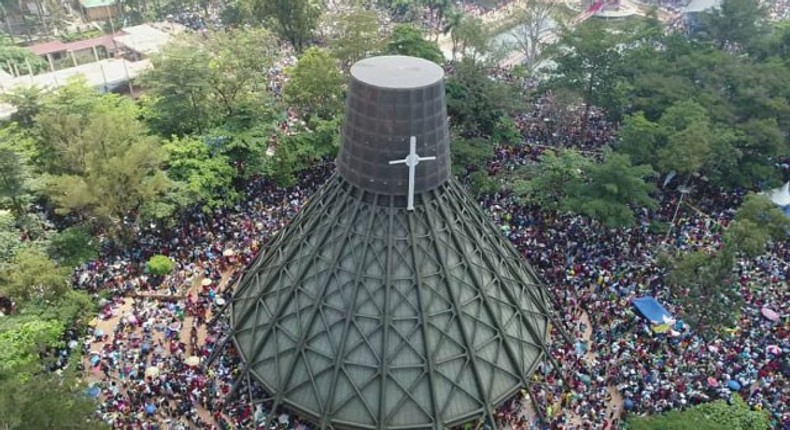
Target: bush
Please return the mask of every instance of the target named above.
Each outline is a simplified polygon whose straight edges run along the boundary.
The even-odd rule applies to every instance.
[[[155,255],[149,259],[146,265],[148,272],[152,275],[159,276],[163,276],[169,274],[173,269],[175,265],[173,261],[166,256],[162,255]]]
[[[627,430],[763,430],[768,430],[770,427],[767,415],[762,412],[750,410],[748,406],[739,396],[734,395],[731,404],[721,400],[699,405],[683,411],[674,411],[659,415],[647,417],[635,417],[627,419]]]

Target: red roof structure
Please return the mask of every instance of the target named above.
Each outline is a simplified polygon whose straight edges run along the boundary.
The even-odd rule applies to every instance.
[[[112,34],[106,34],[101,36],[89,39],[66,43],[57,40],[34,45],[27,47],[35,54],[41,56],[57,52],[78,51],[100,46],[104,46],[109,51],[115,50],[115,45]]]

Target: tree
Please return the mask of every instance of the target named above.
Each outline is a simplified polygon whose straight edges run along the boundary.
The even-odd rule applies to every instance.
[[[382,46],[381,39],[379,35],[379,21],[376,12],[372,10],[366,10],[357,6],[347,12],[339,12],[328,17],[328,24],[332,29],[329,39],[329,44],[332,54],[340,61],[343,68],[347,69],[353,64],[371,54],[378,52]]]
[[[160,199],[171,185],[161,167],[164,156],[157,138],[145,134],[146,130],[137,119],[139,113],[133,102],[112,95],[101,97],[85,117],[75,116],[66,134],[60,133],[66,140],[49,144],[59,149],[54,163],[65,167],[62,172],[44,175],[45,192],[60,213],[75,213],[89,217],[100,227],[109,228],[111,233],[128,233],[130,228],[139,218],[140,210],[145,202]],[[52,115],[45,106],[44,115]],[[53,125],[39,124],[45,129]]]
[[[711,133],[711,128],[706,111],[702,106],[692,101],[683,101],[675,104],[664,113],[658,123],[663,129],[666,137],[666,144],[658,150],[658,165],[663,172],[676,171],[680,174],[687,175],[700,171],[710,158],[712,142]]]
[[[696,251],[682,255],[675,259],[670,268],[668,279],[673,295],[681,306],[681,313],[684,320],[705,336],[712,335],[721,327],[730,327],[736,323],[740,305],[743,301],[736,286],[731,278],[734,261],[732,253],[715,253],[711,254],[704,251]]]
[[[640,111],[636,113],[626,116],[623,121],[619,133],[616,149],[628,155],[634,164],[649,164],[655,166],[658,164],[657,153],[658,149],[662,146],[666,138],[664,134],[665,130],[656,123],[645,118],[644,112]]]
[[[267,91],[268,74],[278,50],[276,41],[269,32],[262,29],[248,29],[209,33],[206,38],[188,34],[167,45],[160,54],[152,57],[153,68],[143,76],[143,82],[151,92],[143,101],[145,117],[152,128],[163,137],[182,136],[193,133],[208,134],[214,127],[225,126],[235,129],[250,129],[260,122],[268,120],[273,102]]]
[[[52,236],[51,243],[51,252],[56,260],[66,267],[74,267],[94,259],[98,258],[98,247],[96,241],[87,228],[80,226],[74,226],[65,229]]]
[[[727,230],[724,236],[725,247],[731,248],[733,252],[742,253],[751,258],[755,257],[763,253],[767,244],[773,240],[787,240],[790,233],[790,219],[771,201],[765,195],[749,193],[744,199],[737,211],[734,219]]]
[[[34,124],[34,119],[40,110],[44,90],[36,86],[21,85],[16,87],[10,92],[5,94],[1,97],[3,101],[13,106],[15,110],[11,115],[10,119],[18,124],[25,129],[31,128]]]
[[[447,95],[447,110],[452,124],[464,137],[479,136],[490,136],[494,134],[497,125],[503,116],[515,110],[519,100],[515,94],[519,94],[509,84],[489,79],[489,70],[485,64],[464,58],[456,64],[456,72],[447,79],[446,87]]]
[[[771,427],[768,417],[765,412],[751,410],[749,406],[736,394],[730,403],[719,400],[695,406],[683,411],[671,411],[655,416],[641,417],[637,416],[629,417],[627,421],[627,428],[633,430],[717,430],[721,429],[734,430],[767,430]]]
[[[608,152],[603,162],[592,164],[585,173],[585,181],[573,184],[569,188],[568,197],[563,204],[563,208],[597,219],[609,227],[626,227],[634,224],[633,207],[657,208],[655,201],[650,195],[655,187],[644,179],[653,176],[655,172],[647,165],[633,165],[627,155]]]
[[[417,28],[408,24],[398,24],[394,28],[390,36],[385,49],[385,53],[391,55],[404,55],[418,57],[440,64],[444,63],[444,57],[436,42],[426,40],[422,32]]]
[[[451,140],[451,146],[452,168],[455,175],[462,177],[470,172],[485,171],[487,163],[494,157],[495,144],[489,139],[477,137],[458,137]]]
[[[535,203],[547,210],[557,210],[565,200],[571,187],[583,181],[585,172],[590,169],[592,162],[577,151],[571,150],[563,150],[556,152],[552,150],[548,150],[540,156],[538,163],[522,169],[516,173],[512,188],[514,193],[522,199]]]
[[[146,268],[151,275],[158,276],[164,276],[172,272],[173,268],[175,267],[175,263],[171,259],[166,256],[162,255],[155,255],[150,258],[146,264]]]
[[[515,40],[515,44],[524,58],[523,63],[529,74],[533,74],[540,60],[540,54],[549,44],[549,37],[552,31],[553,20],[559,16],[557,3],[552,1],[534,0],[527,0],[523,8],[519,9],[515,17],[517,25],[511,32]]]
[[[197,138],[174,138],[164,143],[164,149],[167,155],[166,167],[168,178],[183,184],[182,190],[187,201],[202,204],[209,208],[214,208],[226,202],[231,202],[238,196],[233,186],[233,180],[236,174],[227,157],[210,149],[208,145]]]
[[[10,266],[4,273],[0,274],[0,293],[19,302],[25,302],[33,300],[46,300],[56,298],[68,290],[67,276],[68,270],[60,267],[54,262],[41,250],[34,247],[26,247],[16,253]]]
[[[325,51],[316,47],[311,47],[301,56],[295,67],[287,72],[289,79],[284,89],[285,102],[299,109],[308,121],[314,118],[326,120],[333,118],[342,111],[343,103],[344,79],[335,59]]]
[[[312,166],[315,162],[336,156],[339,145],[339,133],[340,117],[329,120],[317,120],[312,129],[297,130],[295,133],[279,135],[274,155],[266,159],[265,171],[279,183],[285,186],[292,186],[295,182],[297,173]]]
[[[53,372],[37,373],[31,377],[22,378],[17,376],[6,379],[0,379],[0,426],[9,430],[42,429],[85,430],[97,430],[108,429],[109,427],[99,421],[95,414],[96,402],[84,394],[85,387],[77,378],[73,371],[67,370],[59,374]]]
[[[271,20],[278,34],[292,45],[297,52],[302,52],[306,42],[310,39],[315,29],[323,7],[323,3],[317,0],[252,0],[252,10],[255,16],[260,19]]]
[[[561,31],[556,50],[558,54],[553,58],[557,65],[554,73],[553,86],[576,91],[582,96],[585,106],[583,113],[580,137],[585,139],[590,109],[593,105],[608,108],[611,115],[619,114],[622,97],[618,90],[618,73],[622,63],[622,46],[626,41],[625,35],[610,31],[602,20],[588,20],[571,30],[566,28]]]
[[[24,213],[26,205],[30,197],[29,190],[29,178],[26,164],[18,153],[10,148],[0,144],[0,208],[9,209],[18,217]]]
[[[462,55],[465,60],[470,60],[474,62],[481,60],[484,56],[492,51],[490,44],[491,38],[488,30],[481,19],[477,17],[460,14],[461,18],[452,23],[452,27],[448,28],[450,33],[452,45],[452,58],[455,60],[458,53]]]
[[[143,98],[144,113],[149,124],[162,136],[183,135],[195,132],[201,133],[208,129],[213,121],[212,103],[208,102],[211,89],[211,81],[210,56],[205,50],[188,39],[181,39],[166,45],[160,53],[151,57],[152,67],[142,77],[143,85],[150,90],[150,95]]]
[[[718,44],[719,48],[723,48],[728,42],[737,44],[744,48],[748,49],[767,35],[767,7],[758,2],[747,0],[723,0],[719,6],[701,14],[701,18],[705,31],[709,34],[710,38]]]

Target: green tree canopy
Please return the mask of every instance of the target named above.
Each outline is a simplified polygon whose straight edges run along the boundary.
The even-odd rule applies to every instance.
[[[440,64],[444,63],[444,57],[436,42],[427,40],[418,28],[409,24],[398,24],[394,28],[387,42],[385,49],[385,53],[391,55],[402,55],[418,57]]]
[[[56,298],[68,290],[67,276],[69,271],[57,265],[44,251],[34,247],[24,247],[15,254],[11,264],[0,276],[0,293],[21,303],[36,300],[48,300]]]
[[[213,150],[199,138],[186,137],[182,138],[174,137],[163,144],[166,155],[166,165],[168,177],[182,185],[180,189],[184,194],[184,199],[190,202],[202,204],[210,208],[216,207],[226,202],[231,202],[238,196],[233,186],[233,182],[236,172],[230,164],[228,157]]]
[[[323,2],[316,0],[250,0],[252,13],[258,18],[272,23],[280,37],[289,42],[297,52],[301,52],[312,36],[323,8]]]
[[[574,212],[590,216],[611,227],[632,226],[635,221],[633,209],[639,207],[654,208],[658,206],[650,194],[655,190],[654,184],[645,180],[654,176],[654,172],[648,165],[633,165],[627,155],[609,152],[603,162],[592,164],[585,173],[585,180],[568,186],[568,197],[563,204],[563,207]]]
[[[627,421],[627,429],[632,430],[718,430],[724,429],[731,430],[768,430],[771,426],[765,413],[751,410],[748,405],[736,394],[730,404],[722,400],[715,401],[692,407],[684,411],[672,411],[660,415],[645,417],[630,417]]]
[[[539,162],[521,169],[516,172],[512,187],[514,193],[525,201],[533,202],[548,210],[554,210],[559,209],[561,205],[566,199],[571,188],[583,181],[585,173],[592,165],[592,161],[585,157],[577,151],[571,150],[558,151],[548,150],[539,156]]]
[[[366,10],[359,6],[355,6],[350,11],[334,13],[327,16],[326,23],[332,30],[329,35],[329,44],[332,54],[340,61],[342,66],[347,69],[357,61],[380,51],[382,47],[382,40],[379,34],[379,21],[376,12],[372,10]]]
[[[61,213],[76,213],[115,233],[127,231],[131,225],[137,221],[144,203],[161,198],[171,185],[161,167],[164,156],[157,138],[146,135],[146,129],[138,119],[139,113],[133,102],[115,95],[99,96],[88,95],[77,97],[76,102],[81,103],[84,98],[90,100],[91,106],[75,106],[74,113],[68,114],[62,111],[66,107],[46,102],[36,121],[43,132],[43,143],[45,147],[53,148],[52,165],[58,167],[44,177],[45,186],[44,191]],[[52,95],[58,103],[62,95],[58,90]],[[92,89],[83,86],[81,91],[94,93]],[[69,93],[76,90],[72,87],[64,87]],[[56,118],[52,123],[44,120],[50,118]]]
[[[284,89],[284,95],[286,103],[297,108],[309,122],[313,117],[324,120],[332,119],[341,113],[343,106],[344,79],[336,60],[326,51],[316,47],[311,47],[306,50],[294,67],[287,72],[289,79]]]

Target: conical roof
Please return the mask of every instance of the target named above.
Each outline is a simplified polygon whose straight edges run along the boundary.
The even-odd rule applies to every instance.
[[[232,301],[231,321],[235,343],[249,371],[274,400],[275,406],[284,406],[326,428],[414,429],[447,428],[480,418],[492,418],[492,409],[526,385],[544,353],[548,329],[547,296],[531,269],[455,180],[429,171],[414,196],[413,211],[405,206],[402,177],[390,178],[386,168],[360,170],[349,178],[343,171],[354,166],[346,165],[326,183],[246,271]],[[431,141],[419,151],[435,154],[440,162],[446,143]],[[354,148],[344,135],[344,151]],[[398,180],[402,186],[388,190]],[[441,85],[441,76],[430,85]],[[407,149],[401,146],[400,158]]]

